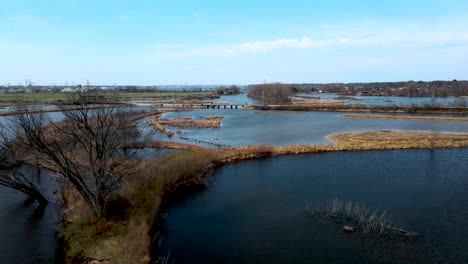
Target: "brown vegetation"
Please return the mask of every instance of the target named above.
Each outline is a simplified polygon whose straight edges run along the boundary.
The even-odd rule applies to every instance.
[[[411,131],[361,131],[359,132],[349,132],[328,135],[326,138],[334,142],[338,146],[352,150],[393,149],[424,148],[441,147],[439,148],[458,147],[468,147],[468,134],[442,133]]]
[[[170,137],[174,136],[174,132],[170,131],[165,127],[176,127],[185,128],[189,127],[208,128],[219,128],[222,120],[225,116],[208,116],[204,119],[199,119],[195,120],[190,117],[168,118],[160,118],[160,115],[158,115],[148,120],[148,123],[158,130]]]
[[[339,116],[341,117],[352,118],[365,118],[386,119],[392,119],[413,120],[422,120],[443,121],[455,121],[466,122],[468,121],[468,117],[456,116],[427,116],[405,115],[393,115],[373,114],[346,114]]]
[[[156,117],[153,117],[147,121],[148,123],[161,132],[165,134],[169,137],[171,137],[175,134],[171,131],[167,130],[164,126],[159,123],[159,119],[158,116],[154,116]]]
[[[265,104],[280,105],[287,104],[291,104],[290,96],[294,94],[291,84],[273,83],[268,84],[254,85],[249,87],[248,94],[249,97],[260,101]]]
[[[344,100],[334,99],[325,99],[313,98],[297,97],[293,97],[291,100],[293,105],[330,105],[343,104],[347,101]]]
[[[189,127],[208,128],[219,128],[221,123],[221,120],[225,117],[223,116],[208,116],[204,119],[194,119],[190,117],[168,118],[160,118],[158,119],[158,123],[164,126],[177,127],[185,128]]]

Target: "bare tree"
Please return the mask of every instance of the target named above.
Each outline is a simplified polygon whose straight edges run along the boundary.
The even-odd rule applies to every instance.
[[[292,85],[288,84],[276,83],[267,84],[255,85],[251,86],[247,95],[252,98],[260,101],[265,104],[287,104],[291,103],[290,96],[293,95]]]
[[[21,159],[27,162],[35,159],[39,160],[40,166],[57,173],[65,178],[73,185],[96,216],[102,216],[106,200],[119,186],[124,176],[134,171],[137,154],[131,147],[139,143],[140,133],[133,122],[131,109],[124,107],[105,107],[97,109],[84,103],[79,103],[74,110],[63,108],[64,121],[59,122],[51,120],[46,113],[35,114],[23,110],[21,114],[12,117],[11,119],[16,137],[13,148],[16,153],[22,153]]]

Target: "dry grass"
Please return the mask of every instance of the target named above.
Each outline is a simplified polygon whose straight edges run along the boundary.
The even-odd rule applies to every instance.
[[[174,134],[175,133],[171,131],[166,129],[159,121],[158,116],[155,116],[147,121],[148,123],[149,124],[153,126],[156,129],[165,134],[167,135],[165,136],[172,137]]]
[[[383,119],[391,119],[412,120],[421,120],[442,121],[451,121],[464,122],[468,122],[468,117],[454,116],[428,116],[406,115],[396,115],[374,114],[343,114],[345,115],[340,115],[340,117],[353,118],[362,118]]]
[[[170,137],[174,136],[174,132],[167,129],[167,127],[174,127],[185,128],[189,127],[206,128],[219,128],[222,120],[225,116],[208,116],[204,119],[195,120],[191,117],[167,118],[160,118],[160,115],[158,115],[148,120],[148,123],[158,130]]]
[[[145,148],[143,147],[156,148],[165,148],[169,149],[186,150],[191,150],[195,151],[200,150],[212,150],[209,148],[203,147],[198,145],[183,143],[171,141],[150,141],[139,147]]]
[[[330,135],[326,138],[332,141],[341,148],[352,150],[392,149],[425,148],[430,148],[437,147],[441,148],[454,147],[468,147],[468,134],[436,133],[430,132],[408,131],[362,131],[360,132],[349,132]]]
[[[225,117],[223,116],[208,116],[204,119],[202,119],[194,120],[193,118],[189,117],[169,118],[160,118],[158,119],[158,123],[164,126],[177,127],[185,128],[189,127],[208,128],[219,128],[221,123],[221,120]]]
[[[324,99],[312,98],[298,97],[292,99],[292,104],[295,105],[330,105],[343,104],[347,101],[346,100],[334,99]]]

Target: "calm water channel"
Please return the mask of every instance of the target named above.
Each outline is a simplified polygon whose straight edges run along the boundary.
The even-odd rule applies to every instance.
[[[32,168],[25,168],[24,172],[30,174],[34,182],[39,186],[50,202],[48,206],[43,209],[38,208],[37,203],[31,204],[25,204],[26,197],[23,193],[0,186],[0,263],[19,263],[23,264],[40,263],[56,263],[59,259],[58,255],[60,252],[58,247],[57,230],[57,222],[59,218],[57,206],[54,203],[54,199],[53,192],[56,187],[53,174],[46,171],[42,171],[38,175],[36,169]]]
[[[169,204],[164,226],[165,239],[162,254],[170,254],[177,263],[466,263],[468,259],[468,172],[468,149],[441,149],[437,150],[410,150],[328,153],[291,156],[243,162],[226,166],[216,171],[213,176],[213,182],[204,190]],[[341,230],[343,224],[317,219],[304,213],[305,201],[320,201],[334,198],[357,201],[373,208],[386,209],[396,225],[420,234],[414,238],[408,239],[404,238],[384,240],[362,239],[358,233],[346,233]]]

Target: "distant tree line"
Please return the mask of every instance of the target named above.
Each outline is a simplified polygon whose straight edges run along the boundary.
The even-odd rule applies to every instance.
[[[348,94],[352,95],[357,94],[362,95],[385,96],[430,96],[438,97],[457,96],[468,96],[468,81],[460,81],[455,80],[451,81],[433,81],[429,82],[419,81],[395,82],[382,82],[360,83],[340,83],[318,84],[295,84],[293,85],[296,90],[300,92],[314,92],[337,93]]]
[[[221,86],[214,89],[213,88],[213,92],[217,94],[218,95],[233,95],[238,94],[242,91],[241,90],[238,86],[234,85],[228,87],[226,86]]]
[[[135,93],[158,92],[172,92],[176,91],[191,92],[201,92],[205,89],[198,87],[193,87],[183,88],[178,90],[170,89],[164,89],[158,86],[137,86],[133,85],[113,86],[80,85],[66,86],[40,86],[30,85],[26,86],[22,85],[15,85],[1,86],[0,84],[0,93],[47,93],[70,92],[93,92],[97,91],[110,92],[130,92]]]

